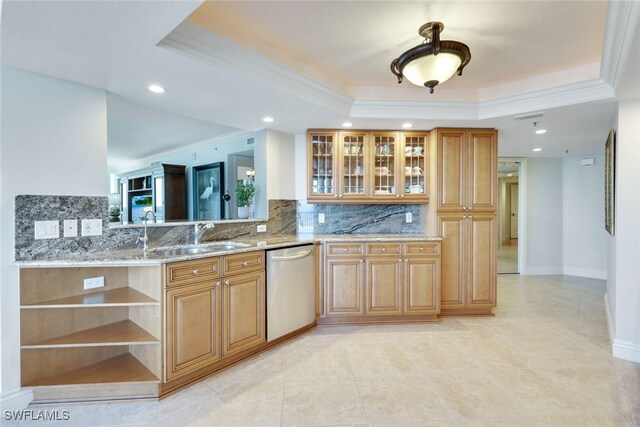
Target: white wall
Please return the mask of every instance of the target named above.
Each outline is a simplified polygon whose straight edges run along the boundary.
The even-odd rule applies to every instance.
[[[562,232],[563,222],[562,180],[563,176],[561,159],[553,158],[527,158],[526,178],[522,186],[526,188],[526,234],[525,267],[521,274],[563,274]]]
[[[11,406],[6,398],[19,388],[20,355],[19,346],[19,270],[12,265],[14,249],[14,198],[18,194],[67,195],[106,195],[105,180],[107,173],[107,161],[106,92],[100,90],[9,68],[3,67],[1,96],[2,118],[0,157],[0,225],[2,258],[0,262],[2,290],[1,306],[0,359],[2,366],[2,379],[0,383],[3,405]],[[55,212],[51,212],[51,219],[57,219]]]
[[[307,184],[308,174],[307,151],[307,139],[306,135],[295,135],[295,172],[294,176],[295,186],[295,199],[306,201],[307,197]]]
[[[609,312],[613,318],[610,325],[613,333],[612,340],[612,350],[614,356],[640,363],[640,264],[639,260],[640,248],[640,170],[640,119],[640,100],[633,100],[619,103],[616,142],[616,191],[615,236],[608,239],[609,245],[614,247],[608,253],[614,258],[609,262],[613,267],[610,271],[608,279]]]
[[[569,275],[596,278],[605,280],[607,273],[607,233],[604,228],[604,155],[590,156],[595,158],[595,164],[591,166],[581,166],[582,158],[572,157],[563,159],[563,175],[562,179],[563,193],[563,254],[564,274]]]

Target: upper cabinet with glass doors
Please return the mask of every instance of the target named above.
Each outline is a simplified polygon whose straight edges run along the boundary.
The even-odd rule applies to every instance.
[[[309,180],[308,193],[308,201],[312,203],[428,203],[428,194],[427,169],[429,162],[429,132],[400,133],[396,131],[308,131]]]

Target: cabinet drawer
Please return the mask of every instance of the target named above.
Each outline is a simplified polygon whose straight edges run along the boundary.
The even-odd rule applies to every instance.
[[[339,256],[360,255],[364,255],[364,245],[357,243],[327,243],[327,256]]]
[[[264,251],[256,251],[234,255],[223,256],[222,258],[223,268],[222,266],[224,276],[235,274],[264,270]]]
[[[405,243],[405,255],[440,255],[440,242],[412,242],[410,243]]]
[[[220,261],[219,257],[213,257],[204,259],[168,264],[166,268],[167,278],[167,287],[196,282],[209,279],[220,278],[220,270],[219,265]]]
[[[401,244],[398,242],[379,242],[377,243],[367,243],[366,248],[366,255],[401,255]]]

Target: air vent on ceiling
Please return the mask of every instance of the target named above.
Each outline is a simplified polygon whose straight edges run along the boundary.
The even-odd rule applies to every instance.
[[[542,118],[545,114],[545,112],[535,112],[537,113],[533,113],[516,116],[512,117],[517,121],[530,120]]]
[[[247,141],[247,145],[253,145],[255,141],[254,138],[248,138]]]
[[[161,165],[161,161],[154,161],[156,162],[151,162],[150,166],[151,165],[153,167],[159,166]]]

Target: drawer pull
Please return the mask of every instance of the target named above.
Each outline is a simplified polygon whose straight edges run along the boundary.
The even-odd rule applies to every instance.
[[[231,282],[227,279],[228,280],[224,280],[224,284],[227,285],[231,284],[229,283]]]
[[[422,253],[424,251],[424,247],[421,247],[420,250]]]
[[[348,248],[344,248],[344,251],[345,253],[349,251],[349,249]]]
[[[247,267],[249,265],[248,261],[245,261],[242,263],[243,267]]]
[[[382,252],[386,252],[386,248],[383,247],[382,250]]]
[[[218,287],[221,285],[221,282],[219,281],[215,283],[215,286]]]
[[[199,271],[198,269],[194,269],[193,271],[192,269],[192,275],[196,275],[200,272]]]

